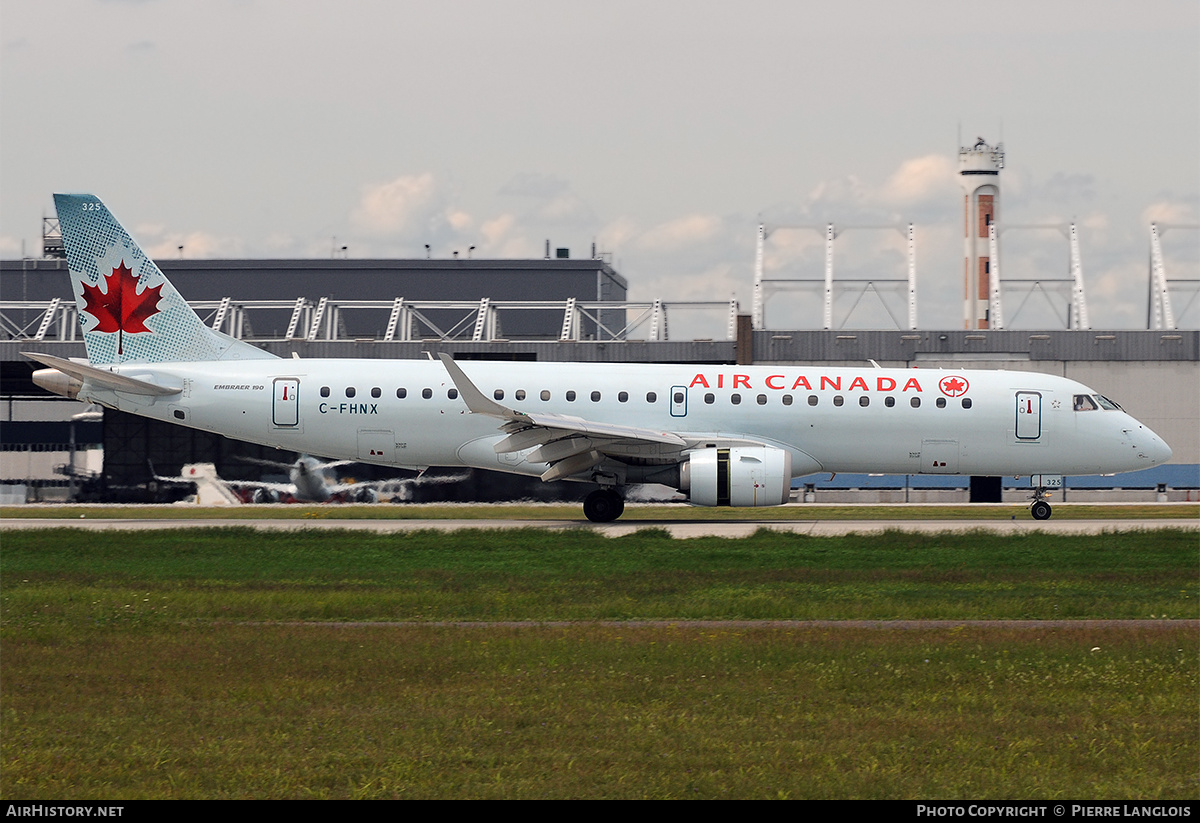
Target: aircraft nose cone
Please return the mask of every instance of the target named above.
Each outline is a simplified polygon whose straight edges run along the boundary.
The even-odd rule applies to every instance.
[[[1161,464],[1167,462],[1172,456],[1172,450],[1161,438],[1154,434],[1151,434],[1151,442],[1148,447],[1148,457],[1156,464]]]
[[[1134,447],[1137,457],[1142,464],[1157,465],[1167,462],[1172,457],[1172,450],[1164,440],[1146,426],[1139,424],[1138,429],[1129,432],[1131,442]]]

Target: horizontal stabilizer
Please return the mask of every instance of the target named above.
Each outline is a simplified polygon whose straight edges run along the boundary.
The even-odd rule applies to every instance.
[[[88,365],[41,353],[21,352],[24,356],[79,380],[102,388],[134,394],[156,396],[167,396],[181,393],[181,387],[170,387],[126,376]]]

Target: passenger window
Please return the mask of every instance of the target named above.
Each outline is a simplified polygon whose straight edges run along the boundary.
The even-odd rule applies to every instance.
[[[551,393],[547,390],[542,390],[540,394],[540,399],[543,401],[549,401],[551,397]]]
[[[572,390],[568,390],[565,396],[566,400],[570,402],[574,402],[576,398],[576,392]]]
[[[789,394],[787,395],[783,395],[782,400],[783,405],[788,406],[792,405],[793,401],[793,396]]]
[[[936,404],[937,408],[946,408],[946,400],[943,396],[936,399]]]
[[[833,402],[834,406],[839,407],[844,404],[844,397],[840,395],[834,395]]]
[[[710,405],[715,402],[715,395],[712,393],[706,393],[704,397],[704,402]]]
[[[869,406],[870,400],[869,395],[861,395],[860,398],[859,403],[861,407],[865,407]]]
[[[381,388],[375,387],[371,389],[371,395],[373,398],[377,398],[381,397]]]
[[[425,399],[431,399],[433,394],[432,389],[428,388],[422,389],[422,397]]]
[[[895,406],[895,398],[891,396],[885,397],[885,406],[890,408]]]
[[[628,392],[624,391],[620,391],[618,395],[618,401],[622,403],[627,402],[629,397]]]
[[[1092,411],[1098,408],[1089,395],[1074,395],[1074,411]]]
[[[767,402],[767,396],[764,394],[759,394],[756,399],[756,402],[760,405],[765,405]]]
[[[657,399],[657,396],[655,392],[648,392],[646,396],[646,401],[649,403],[655,403]]]
[[[810,395],[808,398],[808,405],[813,406],[817,406],[819,401],[817,395]]]
[[[515,400],[522,401],[526,399],[526,391],[522,389],[516,391],[515,396]]]
[[[970,409],[972,406],[972,400],[969,398],[963,398],[961,402],[963,409]]]
[[[733,393],[730,398],[731,404],[735,405],[739,405],[741,402],[741,395],[738,393]]]
[[[501,389],[496,389],[494,392],[494,399],[498,401],[504,399],[504,391]]]
[[[320,388],[320,397],[330,397],[330,389],[327,385]]]
[[[407,394],[406,388],[398,388],[396,391],[396,395],[398,399],[402,399],[406,398]]]
[[[351,398],[355,397],[356,393],[356,389],[353,387],[347,387],[345,390],[345,395],[347,398]]]
[[[590,396],[591,402],[597,402],[601,400],[601,393],[598,391],[593,391]]]
[[[921,401],[919,397],[913,396],[910,401],[910,405],[914,408],[919,408],[921,404]]]
[[[448,398],[452,400],[457,399],[458,395],[457,389],[453,388],[448,390]]]

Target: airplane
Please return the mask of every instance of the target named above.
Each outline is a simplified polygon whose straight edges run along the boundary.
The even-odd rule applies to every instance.
[[[696,506],[772,506],[789,502],[792,479],[820,471],[1030,477],[1032,517],[1050,518],[1049,494],[1067,474],[1113,474],[1166,463],[1172,451],[1161,438],[1110,400],[1075,380],[1034,372],[928,370],[872,367],[681,365],[492,362],[464,367],[444,353],[428,360],[284,359],[207,327],[100,200],[90,193],[54,195],[87,352],[86,362],[26,351],[25,355],[46,367],[35,372],[34,382],[55,394],[271,447],[393,467],[461,466],[598,484],[584,501],[584,513],[591,522],[610,522],[622,514],[626,487],[656,482],[680,490]]]
[[[380,493],[394,495],[401,499],[411,499],[411,487],[418,485],[452,483],[466,479],[466,474],[443,476],[422,475],[417,477],[347,483],[338,482],[328,471],[334,467],[359,462],[350,460],[322,462],[308,455],[301,455],[294,463],[283,463],[247,458],[240,459],[250,462],[288,470],[289,483],[243,480],[226,480],[220,477],[213,463],[184,464],[179,477],[153,475],[160,482],[196,484],[197,489],[196,502],[203,505],[279,502],[306,502],[310,503],[345,502],[378,503]]]

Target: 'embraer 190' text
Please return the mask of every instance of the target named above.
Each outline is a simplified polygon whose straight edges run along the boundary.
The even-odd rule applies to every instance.
[[[896,379],[885,376],[875,377],[873,388],[865,377],[856,375],[851,381],[847,376],[840,375],[832,377],[827,375],[815,376],[812,382],[803,374],[793,378],[780,374],[766,376],[764,382],[765,388],[775,390],[852,390],[888,392],[896,391],[907,392],[911,391],[922,392],[923,390],[917,378],[908,378],[901,388]],[[696,375],[688,387],[727,388],[727,376],[723,374],[712,376],[701,373]],[[728,376],[731,380],[730,389],[754,389],[749,375],[734,374]],[[843,389],[843,376],[850,381]]]

